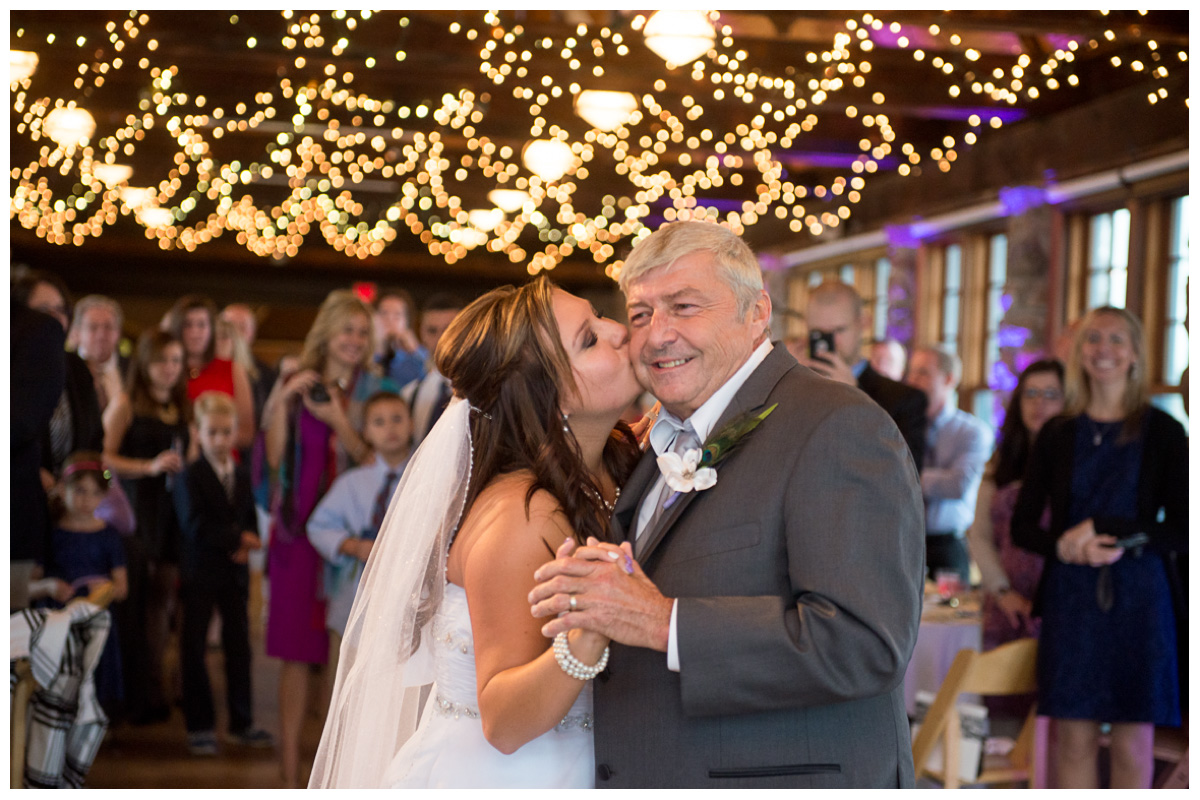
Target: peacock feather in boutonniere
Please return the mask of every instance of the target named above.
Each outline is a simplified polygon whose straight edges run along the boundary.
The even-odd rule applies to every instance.
[[[755,428],[773,412],[778,404],[776,403],[756,415],[752,410],[736,418],[710,438],[704,446],[700,460],[700,467],[713,467],[726,456],[739,443],[741,439]]]
[[[716,464],[728,455],[732,449],[776,408],[776,404],[759,413],[749,412],[738,417],[711,437],[702,449],[690,449],[681,454],[667,451],[658,457],[657,462],[668,486],[675,491],[664,503],[664,509],[672,506],[681,494],[711,488],[717,481]]]

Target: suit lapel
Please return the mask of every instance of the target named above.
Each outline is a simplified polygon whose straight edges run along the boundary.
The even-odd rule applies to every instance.
[[[787,371],[796,366],[796,362],[783,347],[776,346],[751,374],[732,399],[714,426],[710,437],[740,415],[759,408],[765,405],[772,390]],[[698,493],[694,491],[679,494],[661,516],[653,528],[643,532],[643,542],[637,550],[640,563],[645,563],[689,505],[694,501]],[[710,491],[720,486],[720,472],[738,455],[736,450],[718,464],[718,483]],[[657,464],[646,486],[641,487],[641,494],[646,491],[658,475]],[[756,429],[750,436],[759,434]],[[628,538],[634,538],[631,531]]]
[[[232,502],[226,493],[225,488],[214,468],[205,456],[201,455],[196,464],[203,463],[203,473],[205,482],[209,484],[208,491],[212,498],[212,502],[220,504],[218,507],[232,508]]]

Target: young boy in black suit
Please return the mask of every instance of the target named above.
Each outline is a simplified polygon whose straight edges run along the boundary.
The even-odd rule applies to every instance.
[[[198,396],[193,409],[202,456],[188,466],[176,482],[174,499],[183,535],[181,558],[181,595],[183,610],[181,645],[184,711],[191,755],[210,756],[217,752],[213,698],[205,661],[208,629],[214,607],[220,614],[225,667],[230,740],[248,747],[272,747],[272,735],[253,726],[248,615],[249,574],[248,565],[249,550],[261,547],[250,479],[246,467],[235,463],[232,454],[237,421],[233,400],[223,393],[209,391]]]

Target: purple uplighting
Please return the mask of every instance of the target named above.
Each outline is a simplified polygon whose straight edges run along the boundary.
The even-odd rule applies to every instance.
[[[1044,188],[1029,186],[1002,188],[999,193],[999,198],[1008,216],[1017,216],[1036,206],[1045,204],[1047,200],[1047,194]]]
[[[1031,334],[1029,330],[1025,328],[1014,326],[1007,326],[1001,325],[997,335],[999,348],[1021,348],[1029,338]]]
[[[897,248],[914,248],[918,247],[920,243],[920,239],[914,234],[911,226],[899,225],[884,226],[887,237],[889,246]]]
[[[991,374],[988,383],[989,388],[1006,393],[1012,391],[1016,386],[1018,382],[1018,378],[1003,361],[997,361],[992,365]]]
[[[1011,295],[1003,293],[1000,299],[1000,304],[1002,309],[1006,314],[1010,309],[1013,302]]]

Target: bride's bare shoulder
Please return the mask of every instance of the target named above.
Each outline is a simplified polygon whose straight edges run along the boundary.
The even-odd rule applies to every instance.
[[[539,489],[530,494],[534,481],[533,475],[523,470],[498,476],[482,489],[467,515],[457,538],[464,544],[487,541],[491,544],[505,543],[517,546],[524,544],[534,545],[542,551],[546,548],[539,541],[543,541],[552,548],[556,548],[569,533],[568,523],[557,500],[547,491]]]

